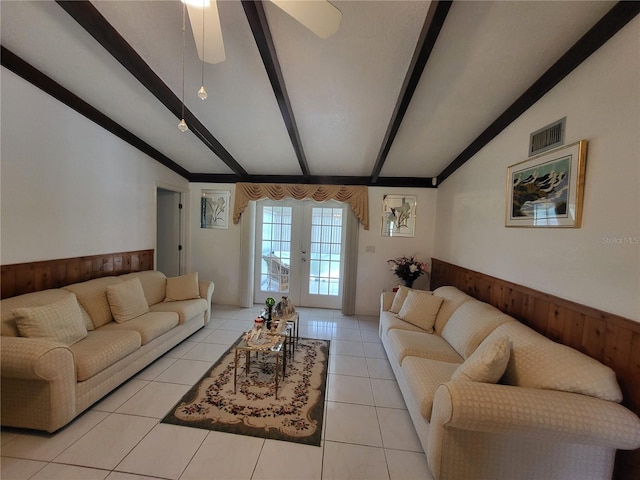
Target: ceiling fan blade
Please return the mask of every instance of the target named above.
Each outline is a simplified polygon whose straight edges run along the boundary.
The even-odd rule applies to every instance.
[[[323,0],[307,0],[303,1],[299,0],[294,1],[288,0],[270,0],[277,6],[321,38],[327,38],[337,32],[342,18],[342,13],[333,5],[329,1]]]
[[[205,62],[213,64],[222,62],[226,59],[219,16],[216,0],[205,0],[203,9],[203,4],[202,0],[183,0],[187,7],[188,14],[196,45],[199,58]],[[203,43],[203,13],[204,15],[204,46]],[[204,59],[203,56],[203,46],[204,48]]]

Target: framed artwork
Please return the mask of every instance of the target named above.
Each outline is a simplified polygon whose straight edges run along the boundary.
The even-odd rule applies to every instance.
[[[573,144],[555,149],[508,167],[506,195],[506,227],[580,227],[581,223],[587,149],[587,140],[582,140]]]
[[[201,203],[201,228],[218,229],[228,229],[229,222],[230,198],[230,191],[202,190]]]
[[[382,228],[381,235],[384,237],[414,237],[415,233],[415,226],[417,198],[415,195],[395,195],[389,194],[383,196],[382,207]]]

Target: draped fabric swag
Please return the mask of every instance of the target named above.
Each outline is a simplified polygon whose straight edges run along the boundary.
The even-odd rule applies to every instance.
[[[272,184],[236,183],[233,219],[234,224],[238,224],[242,214],[251,200],[255,201],[266,198],[274,200],[282,200],[286,198],[293,198],[297,200],[312,199],[319,202],[331,200],[348,203],[356,217],[363,226],[365,230],[369,230],[368,186],[309,185],[303,184]]]

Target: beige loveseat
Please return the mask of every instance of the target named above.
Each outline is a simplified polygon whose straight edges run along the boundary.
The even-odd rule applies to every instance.
[[[214,286],[212,282],[198,280],[197,273],[167,279],[163,273],[156,271],[143,271],[120,276],[104,277],[58,289],[52,289],[5,299],[0,302],[1,316],[1,426],[20,427],[54,432],[68,423],[98,400],[209,322],[211,302]]]
[[[640,418],[621,405],[622,395],[614,373],[610,368],[571,348],[555,343],[493,307],[470,297],[454,287],[446,286],[427,293],[401,288],[399,293],[382,293],[379,334],[435,479],[506,479],[557,480],[578,479],[610,479],[612,474],[616,449],[634,449],[640,447]]]

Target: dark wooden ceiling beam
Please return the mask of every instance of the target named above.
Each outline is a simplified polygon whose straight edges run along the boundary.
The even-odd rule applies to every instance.
[[[410,103],[443,25],[453,1],[432,1],[427,14],[410,64],[384,138],[371,174],[371,181],[374,185],[377,181]]]
[[[139,150],[186,179],[190,176],[189,172],[174,161],[151,146],[103,113],[31,65],[3,46],[0,46],[0,62],[6,68],[51,96]]]
[[[310,172],[295,119],[275,48],[262,1],[242,0],[243,7],[272,87],[295,152],[302,172],[305,177],[310,175]]]
[[[592,54],[602,46],[629,22],[640,13],[640,2],[634,1],[620,1],[613,7],[579,40],[530,87],[510,106],[457,157],[438,175],[438,186],[446,179],[469,160],[508,126],[552,89]]]
[[[198,173],[192,173],[189,177],[189,182],[214,183],[235,183],[239,182],[262,183],[298,184],[351,185],[359,185],[393,187],[414,188],[436,188],[432,181],[432,178],[408,177],[379,177],[375,184],[371,184],[371,177],[367,176],[326,176],[262,175],[251,175],[247,178],[240,178],[233,175],[229,175]]]
[[[68,1],[56,0],[56,2],[117,60],[174,115],[180,120],[182,114],[182,102],[162,80],[89,1]],[[236,160],[190,110],[185,107],[184,112],[184,118],[190,129],[205,145],[237,175],[243,177],[249,175]]]

